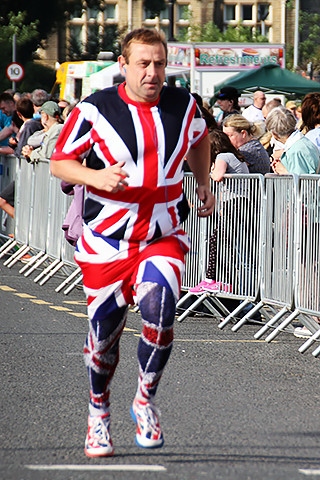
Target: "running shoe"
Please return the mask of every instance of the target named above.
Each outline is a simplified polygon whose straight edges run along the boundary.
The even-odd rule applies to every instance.
[[[107,413],[101,416],[88,416],[88,429],[86,438],[85,443],[85,454],[89,457],[100,457],[111,456],[114,454],[114,450],[110,434],[110,415],[111,414]]]
[[[189,292],[195,294],[202,293],[204,292],[206,288],[204,287],[208,287],[211,283],[215,282],[212,280],[208,281],[206,280],[202,280],[199,284],[193,287],[189,288]]]
[[[232,291],[232,285],[230,284],[220,282],[212,281],[212,282],[204,287],[205,292],[206,291],[217,292],[222,292],[231,293]]]
[[[141,402],[135,399],[131,408],[131,414],[132,418],[136,424],[136,444],[143,448],[159,448],[163,446],[164,440],[159,421],[160,414],[156,407],[150,402]]]
[[[312,336],[312,332],[311,331],[307,329],[308,328],[304,326],[302,327],[296,327],[294,330],[294,336],[298,338],[309,338]]]

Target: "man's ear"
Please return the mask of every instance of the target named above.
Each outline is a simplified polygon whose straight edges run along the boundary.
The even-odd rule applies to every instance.
[[[120,71],[123,76],[125,76],[126,72],[126,68],[125,67],[126,63],[125,59],[121,54],[118,58],[119,65],[120,67]]]

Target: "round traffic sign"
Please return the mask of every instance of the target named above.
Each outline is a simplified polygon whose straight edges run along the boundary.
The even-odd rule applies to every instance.
[[[24,70],[23,66],[16,62],[13,62],[9,64],[6,69],[6,74],[9,80],[14,81],[20,81],[24,76]]]

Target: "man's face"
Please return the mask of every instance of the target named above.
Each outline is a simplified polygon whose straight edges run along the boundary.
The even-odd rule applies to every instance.
[[[1,101],[0,104],[0,109],[5,115],[10,116],[14,113],[15,109],[15,103],[12,101]]]
[[[266,96],[262,93],[260,94],[259,94],[255,97],[254,104],[255,104],[257,108],[262,109],[266,102]]]
[[[130,56],[127,64],[123,56],[119,56],[119,61],[126,78],[126,94],[133,100],[139,102],[153,102],[158,98],[165,79],[166,55],[164,46],[160,43],[150,45],[133,42],[130,46]]]

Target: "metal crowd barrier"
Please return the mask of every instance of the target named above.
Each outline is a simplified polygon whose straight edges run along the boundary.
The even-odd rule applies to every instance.
[[[9,155],[0,156],[0,192],[15,178],[16,170],[16,157]],[[4,242],[8,235],[8,233],[12,233],[14,229],[14,221],[1,210],[0,211],[0,245]]]
[[[76,285],[80,283],[82,278],[80,270],[73,261],[74,248],[65,240],[64,233],[61,226],[73,198],[64,194],[61,190],[59,180],[50,174],[49,161],[41,161],[35,165],[29,164],[23,160],[16,160],[17,164],[15,179],[15,210],[14,235],[0,248],[0,258],[9,253],[9,257],[3,264],[10,268],[23,258],[28,252],[33,253],[31,259],[18,271],[27,277],[34,272],[38,275],[33,279],[41,285],[45,283],[59,271],[63,277],[63,281],[55,290],[59,291],[65,288],[64,293],[69,293]]]
[[[177,311],[184,311],[177,318],[181,321],[193,312],[202,304],[220,321],[219,328],[224,328],[228,323],[232,323],[232,330],[236,331],[253,317],[256,312],[263,312],[262,326],[254,335],[257,339],[267,334],[265,339],[268,343],[283,331],[293,333],[293,320],[297,319],[314,334],[300,347],[299,352],[304,352],[320,338],[320,293],[319,250],[320,216],[320,175],[301,176],[255,175],[227,175],[221,183],[211,182],[216,199],[215,215],[207,219],[198,219],[196,211],[198,203],[195,180],[192,174],[185,174],[184,188],[190,204],[191,212],[184,225],[191,239],[191,249],[186,259],[186,268],[182,286],[184,294],[178,302]],[[2,228],[0,238],[6,241],[0,248],[0,258],[9,256],[4,263],[9,268],[21,260],[28,251],[33,257],[18,271],[26,276],[36,273],[35,281],[42,285],[58,273],[63,280],[56,289],[67,294],[82,281],[81,271],[73,261],[73,247],[66,242],[61,226],[73,198],[61,192],[60,181],[51,175],[48,161],[32,165],[12,159],[0,158],[0,167],[7,175],[0,175],[1,189],[15,176],[16,184],[14,234],[12,239],[8,235],[8,227]],[[220,286],[217,291],[204,291],[196,296],[188,291],[205,277],[209,258],[209,246],[212,235],[216,246],[216,267],[215,278]],[[238,306],[232,309],[228,304],[228,300],[236,300]],[[314,356],[320,355],[320,347],[313,351]]]
[[[185,180],[185,191],[191,204],[191,213],[185,227],[191,238],[191,251],[186,259],[186,272],[182,288],[188,291],[179,301],[177,305],[179,311],[195,295],[187,290],[191,287],[196,285],[205,278],[209,255],[209,244],[210,238],[213,234],[216,247],[216,280],[221,288],[215,292],[203,291],[178,317],[178,321],[182,321],[202,304],[214,314],[226,317],[220,328],[226,324],[248,304],[256,300],[259,292],[261,269],[261,230],[263,199],[263,175],[227,175],[222,183],[212,182],[212,189],[216,199],[215,214],[208,219],[198,219],[196,211],[197,203],[195,196],[195,183],[193,177],[187,174]],[[231,313],[221,298],[229,298],[243,302]],[[198,263],[197,276],[193,270],[195,256]],[[193,188],[188,188],[191,182]]]

